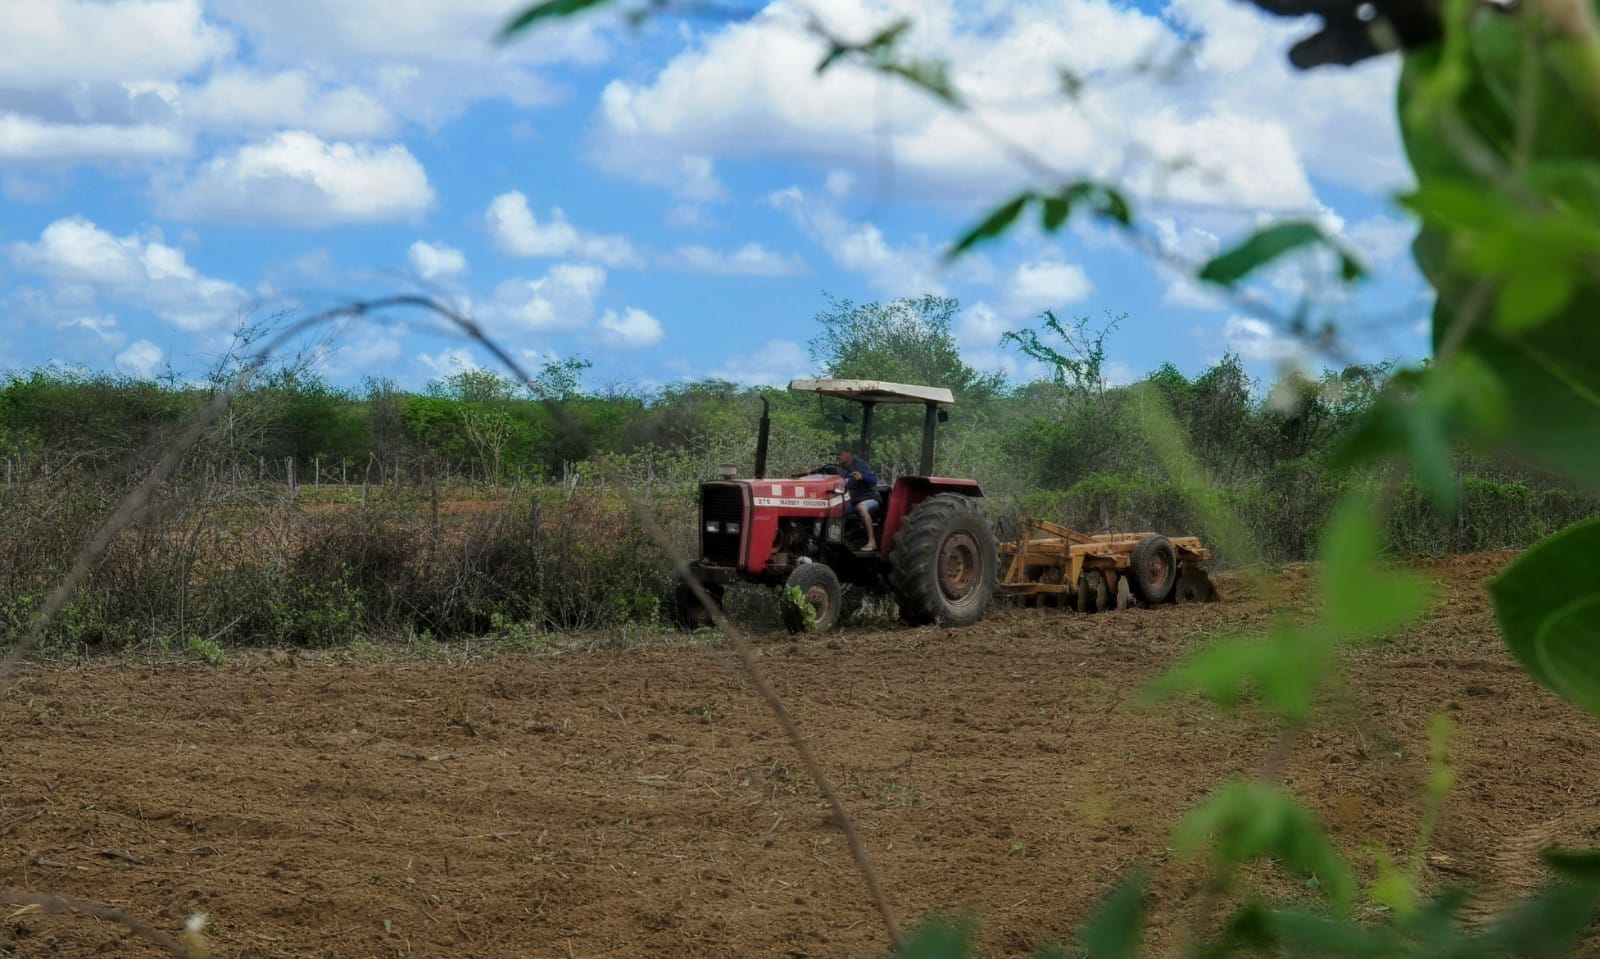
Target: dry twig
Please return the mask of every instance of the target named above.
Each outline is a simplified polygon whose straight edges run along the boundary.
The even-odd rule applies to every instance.
[[[19,890],[0,889],[0,903],[20,908],[11,916],[30,914],[83,916],[107,920],[118,924],[180,959],[199,959],[203,952],[188,947],[143,921],[120,911],[104,903],[70,897]]]

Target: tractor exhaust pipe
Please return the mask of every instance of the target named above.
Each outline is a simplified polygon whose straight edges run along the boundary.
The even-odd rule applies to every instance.
[[[766,397],[761,394],[760,399],[763,406],[763,410],[759,423],[757,447],[755,457],[754,478],[759,479],[765,478],[766,474],[770,428],[769,405]]]

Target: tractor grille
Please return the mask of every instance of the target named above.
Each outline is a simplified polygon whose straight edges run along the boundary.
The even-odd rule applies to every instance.
[[[701,534],[702,556],[707,565],[736,566],[740,558],[740,543],[743,532],[747,527],[746,493],[744,485],[731,483],[707,483],[702,485]],[[725,531],[730,522],[736,524],[739,531],[731,533]],[[717,532],[708,532],[707,526],[716,523]]]

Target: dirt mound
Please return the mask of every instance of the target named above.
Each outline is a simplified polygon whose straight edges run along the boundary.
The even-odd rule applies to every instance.
[[[99,899],[175,933],[192,912],[208,913],[219,956],[870,956],[885,952],[886,938],[823,802],[724,650],[688,644],[616,652],[397,662],[342,656],[248,655],[221,669],[118,664],[32,669],[3,692],[0,720],[0,886]],[[985,956],[1019,955],[1064,938],[1123,872],[1141,862],[1155,867],[1150,955],[1178,953],[1206,908],[1197,867],[1168,859],[1169,831],[1183,811],[1229,775],[1260,771],[1277,739],[1264,724],[1190,699],[1142,710],[1132,700],[1143,683],[1201,640],[1261,622],[1307,595],[1312,570],[1297,567],[1265,580],[1224,579],[1224,603],[1085,617],[1053,610],[1006,611],[972,629],[849,631],[824,640],[760,639],[759,656],[847,800],[902,920],[974,910]],[[1562,818],[1594,805],[1600,774],[1591,721],[1534,686],[1501,648],[1481,586],[1507,559],[1496,554],[1432,563],[1442,599],[1425,621],[1396,640],[1355,653],[1346,681],[1288,753],[1282,777],[1323,816],[1348,855],[1367,872],[1372,841],[1403,859],[1419,825],[1430,717],[1444,711],[1456,720],[1458,780],[1430,857],[1427,881],[1520,891],[1539,845],[1591,827]],[[20,914],[0,921],[0,954],[17,957],[158,954],[103,920]]]

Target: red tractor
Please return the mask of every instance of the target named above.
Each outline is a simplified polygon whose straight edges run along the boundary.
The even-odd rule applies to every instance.
[[[849,400],[861,405],[859,455],[870,462],[873,411],[884,404],[920,404],[925,408],[919,473],[879,486],[880,507],[873,517],[876,550],[855,548],[869,541],[856,512],[848,506],[845,477],[818,473],[786,478],[766,477],[766,455],[770,424],[764,399],[753,479],[730,476],[701,484],[700,559],[690,565],[693,577],[719,602],[726,587],[738,581],[796,587],[815,613],[810,630],[830,631],[841,619],[843,586],[894,595],[902,619],[911,624],[970,625],[983,616],[995,589],[998,559],[995,538],[978,502],[982,495],[976,480],[933,476],[934,430],[955,400],[948,389],[864,380],[792,380],[788,389]],[[690,628],[708,622],[709,615],[684,582],[675,591],[675,617]]]

